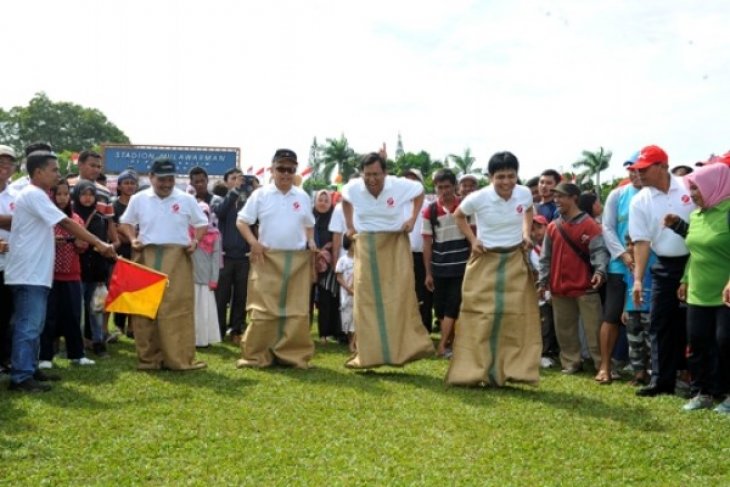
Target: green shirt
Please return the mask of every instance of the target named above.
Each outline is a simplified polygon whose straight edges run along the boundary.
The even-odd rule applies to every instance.
[[[691,213],[686,243],[690,251],[690,258],[685,269],[685,274],[682,281],[687,283],[688,287],[687,300],[689,304],[701,306],[723,306],[722,292],[730,277],[730,230],[729,226],[730,198],[709,209],[696,210]]]

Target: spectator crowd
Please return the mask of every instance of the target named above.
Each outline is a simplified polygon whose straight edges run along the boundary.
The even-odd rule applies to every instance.
[[[409,168],[399,177],[388,175],[385,148],[362,156],[358,172],[338,191],[321,190],[311,196],[300,187],[297,155],[289,149],[277,149],[272,159],[269,183],[231,167],[214,186],[204,168],[191,169],[187,191],[176,187],[176,161],[161,157],[150,164],[148,185],[131,169],[118,174],[115,195],[105,184],[102,155],[92,151],[81,152],[76,176],[60,178],[57,156],[48,143],[34,143],[19,156],[12,147],[0,145],[0,368],[10,377],[10,391],[45,392],[61,377],[51,371],[62,355],[74,366],[88,367],[109,356],[109,346],[123,334],[135,341],[138,370],[197,370],[208,366],[196,358],[196,350],[226,340],[240,347],[239,368],[279,365],[308,368],[316,350],[310,332],[315,320],[321,345],[340,341],[352,353],[344,366],[357,369],[403,365],[435,354],[447,361],[446,383],[465,386],[500,386],[510,381],[538,384],[541,368],[557,368],[567,376],[591,369],[599,386],[627,378],[642,398],[674,393],[687,398],[683,410],[711,409],[730,415],[730,152],[695,166],[670,167],[667,153],[651,144],[625,160],[626,177],[602,202],[599,194],[582,189],[551,168],[521,184],[519,159],[509,151],[493,154],[487,166],[489,184],[479,189],[481,178],[443,168],[430,175],[436,195],[425,195],[423,173]],[[104,302],[115,263],[120,257],[168,275],[169,283],[155,318],[104,312]],[[27,174],[12,181],[23,162]]]

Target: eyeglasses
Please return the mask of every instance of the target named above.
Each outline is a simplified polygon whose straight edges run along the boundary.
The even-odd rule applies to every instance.
[[[283,174],[285,173],[292,174],[292,175],[296,173],[297,168],[296,167],[282,166],[276,166],[275,169],[278,172]]]

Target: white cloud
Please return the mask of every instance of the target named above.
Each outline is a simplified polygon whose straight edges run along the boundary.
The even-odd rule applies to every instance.
[[[519,155],[527,177],[547,165],[568,167],[582,150],[602,146],[615,151],[613,174],[620,173],[620,161],[645,143],[663,144],[674,163],[690,162],[730,147],[724,128],[730,126],[730,66],[727,56],[730,40],[725,33],[730,16],[730,6],[720,1],[479,2],[462,0],[447,2],[373,1],[369,2],[303,1],[236,2],[148,1],[106,2],[37,0],[8,4],[9,17],[17,20],[4,29],[4,37],[13,41],[4,61],[19,68],[18,74],[4,79],[0,107],[25,104],[35,91],[46,91],[52,99],[72,101],[101,109],[137,143],[242,146],[243,166],[265,164],[278,146],[289,146],[305,157],[312,139],[347,135],[356,151],[374,150],[385,140],[392,149],[399,130],[409,151],[427,150],[435,159],[471,147],[482,165],[494,151],[508,149]]]

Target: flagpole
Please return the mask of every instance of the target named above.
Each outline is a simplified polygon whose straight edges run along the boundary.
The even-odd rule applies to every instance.
[[[151,268],[138,263],[132,261],[123,257],[119,256],[117,260],[123,261],[129,264],[137,267],[144,270],[164,277],[169,280],[169,276],[166,274]]]

